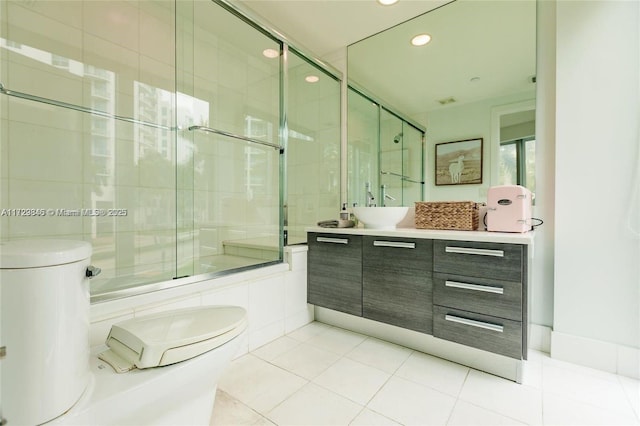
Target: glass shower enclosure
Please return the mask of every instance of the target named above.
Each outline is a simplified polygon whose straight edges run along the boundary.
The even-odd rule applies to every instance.
[[[40,2],[4,1],[0,6],[0,240],[28,238],[57,238],[85,240],[93,244],[93,262],[103,270],[92,282],[92,302],[120,297],[282,261],[287,228],[295,229],[303,241],[302,229],[317,222],[316,214],[339,208],[339,177],[332,176],[320,187],[305,186],[309,200],[306,207],[313,215],[287,214],[287,199],[296,200],[295,191],[288,197],[287,188],[305,181],[303,168],[313,168],[318,174],[339,173],[339,159],[334,166],[327,163],[339,151],[340,81],[337,75],[290,47],[288,43],[223,1],[147,0],[134,2],[78,1],[52,1]],[[319,80],[312,90],[297,78],[311,68]],[[306,112],[288,122],[287,110],[296,107]]]
[[[367,196],[370,191],[374,198],[373,203],[377,206],[412,206],[417,201],[424,200],[424,135],[425,131],[356,89],[348,87],[348,199],[351,205],[365,206],[369,202]]]

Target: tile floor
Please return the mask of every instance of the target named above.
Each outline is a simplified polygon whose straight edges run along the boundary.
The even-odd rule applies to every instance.
[[[524,381],[522,385],[410,349],[317,322],[313,322],[250,353],[235,360],[220,381],[211,425],[510,425],[519,424],[542,425],[640,425],[640,381],[551,359],[544,353],[532,351],[526,366]]]

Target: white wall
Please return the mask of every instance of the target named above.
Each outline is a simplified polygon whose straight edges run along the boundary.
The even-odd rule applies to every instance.
[[[536,130],[536,200],[533,213],[534,217],[543,218],[544,224],[537,229],[534,248],[533,285],[531,289],[531,304],[530,317],[532,323],[549,327],[553,326],[554,260],[554,235],[555,223],[554,219],[555,199],[555,86],[555,1],[538,1],[537,39]],[[549,332],[547,328],[542,346],[549,350]]]
[[[532,91],[514,95],[506,96],[465,104],[458,106],[453,106],[414,115],[414,119],[427,127],[425,150],[425,178],[426,182],[425,199],[432,201],[468,200],[482,202],[486,202],[487,189],[498,182],[492,182],[492,169],[497,168],[497,158],[493,158],[494,149],[492,149],[492,110],[497,107],[519,103],[534,98],[536,94]],[[435,144],[475,138],[483,138],[483,173],[482,184],[454,186],[435,186]]]
[[[559,1],[557,5],[556,105],[555,242],[554,332],[552,336],[552,356],[620,372],[635,368],[628,374],[640,375],[638,352],[640,345],[640,239],[638,233],[638,187],[633,184],[639,172],[638,152],[639,148],[638,134],[640,115],[639,77],[640,5],[637,1]]]

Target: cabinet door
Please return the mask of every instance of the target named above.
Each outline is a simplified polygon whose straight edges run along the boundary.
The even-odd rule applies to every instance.
[[[308,303],[362,317],[362,237],[356,235],[308,233],[308,263],[307,267],[308,279],[307,299]]]
[[[433,329],[432,314],[432,259],[433,253],[432,240],[364,236],[363,241],[363,316],[370,319],[425,333],[431,334]]]

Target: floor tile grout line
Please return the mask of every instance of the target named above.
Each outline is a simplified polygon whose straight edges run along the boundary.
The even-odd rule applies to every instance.
[[[337,356],[336,360],[330,364],[313,378],[309,379],[252,353],[253,351],[247,352],[262,361],[303,379],[305,383],[270,410],[270,412],[275,409],[305,387],[312,383],[363,408],[347,423],[350,424],[363,413],[367,410],[395,422],[401,423],[369,407],[369,405],[389,382],[393,378],[399,378],[452,397],[452,395],[428,385],[398,375],[398,371],[404,366],[414,353],[424,353],[400,345],[396,345],[410,351],[406,358],[391,373],[349,357],[355,350],[369,340],[379,340],[394,345],[394,343],[353,331],[327,325],[328,326],[305,341],[293,338],[298,344],[277,356],[291,352],[305,343],[315,348],[325,350]],[[318,377],[344,358],[378,370],[383,372],[389,376],[364,405],[347,397],[333,391],[314,381]],[[540,395],[540,425],[546,424],[547,408],[545,402],[545,397],[554,396],[565,396],[549,390],[545,378],[545,370],[552,367],[598,381],[617,383],[624,395],[625,407],[630,409],[635,422],[639,424],[640,414],[633,405],[633,389],[630,390],[620,375],[615,375],[615,380],[605,376],[600,376],[585,370],[570,368],[574,365],[550,364],[541,358],[539,365],[540,369],[540,381],[538,387],[527,384],[518,384],[535,392]],[[347,351],[338,353],[319,346],[308,343],[312,339],[326,333],[332,329],[344,330],[350,333],[364,337],[361,341]],[[523,422],[509,416],[465,399],[460,398],[473,370],[499,377],[493,374],[467,367],[467,372],[457,393],[453,407],[447,419],[447,425],[451,420],[455,410],[462,402],[518,422]],[[629,410],[620,410],[599,406],[584,400],[569,398],[571,401],[614,413],[623,414]],[[270,422],[275,423],[269,416],[248,408]],[[245,406],[247,405],[230,395],[235,400]],[[440,357],[426,353],[439,359]]]
[[[229,397],[236,403],[238,404],[259,416],[261,418],[265,418],[269,420],[270,422],[274,423],[271,419],[267,418],[267,416],[266,415],[261,413],[237,398],[224,390],[218,389],[215,393],[220,392],[225,394]],[[218,396],[220,395],[216,395],[216,399]],[[251,424],[255,424],[255,421],[254,423]]]
[[[632,411],[635,415],[639,423],[640,421],[640,379],[629,378],[627,379],[634,380],[638,383],[636,383],[638,390],[638,394],[639,400],[635,402],[637,402],[637,407],[635,406],[631,396],[629,392],[627,391],[626,386],[622,381],[625,376],[617,375],[619,385],[620,385],[627,401],[630,406]]]
[[[600,371],[591,372],[589,367],[585,367],[575,364],[570,364],[567,368],[563,365],[550,365],[543,363],[542,366],[541,390],[542,394],[543,416],[544,423],[544,396],[550,396],[563,397],[575,403],[589,406],[601,410],[622,415],[626,415],[623,411],[594,404],[591,402],[565,395],[565,394],[547,389],[545,382],[545,368],[551,367],[573,374],[584,376],[589,380],[599,381],[609,383],[617,383],[625,397],[626,405],[631,411],[640,423],[640,413],[633,408],[633,403],[625,390],[621,380],[621,376],[616,374],[615,381],[599,375]],[[570,367],[575,366],[579,367],[578,370]],[[640,379],[637,384],[640,386]]]
[[[307,383],[286,398],[270,410],[270,412],[275,409],[286,401],[299,391],[310,383],[320,387],[336,395],[362,407],[358,414],[350,420],[349,424],[359,416],[365,409],[369,409],[377,414],[389,419],[399,424],[400,422],[369,408],[368,405],[395,374],[400,367],[404,364],[415,351],[412,349],[408,357],[395,369],[394,373],[390,374],[376,368],[375,369],[389,375],[385,381],[369,400],[364,405],[345,396],[339,394],[314,381],[318,377],[341,360],[345,358],[351,361],[356,362],[371,368],[375,368],[373,367],[355,360],[352,360],[346,356],[370,338],[370,336],[363,335],[364,339],[349,351],[343,354],[337,354],[330,351],[326,351],[339,355],[339,358],[312,379],[308,379],[299,375],[292,371],[274,364],[267,360],[264,361],[282,370],[290,373],[307,380]],[[307,342],[301,342],[296,348],[298,347]],[[308,344],[313,347],[320,348],[312,344]],[[270,421],[274,421],[269,418]]]

